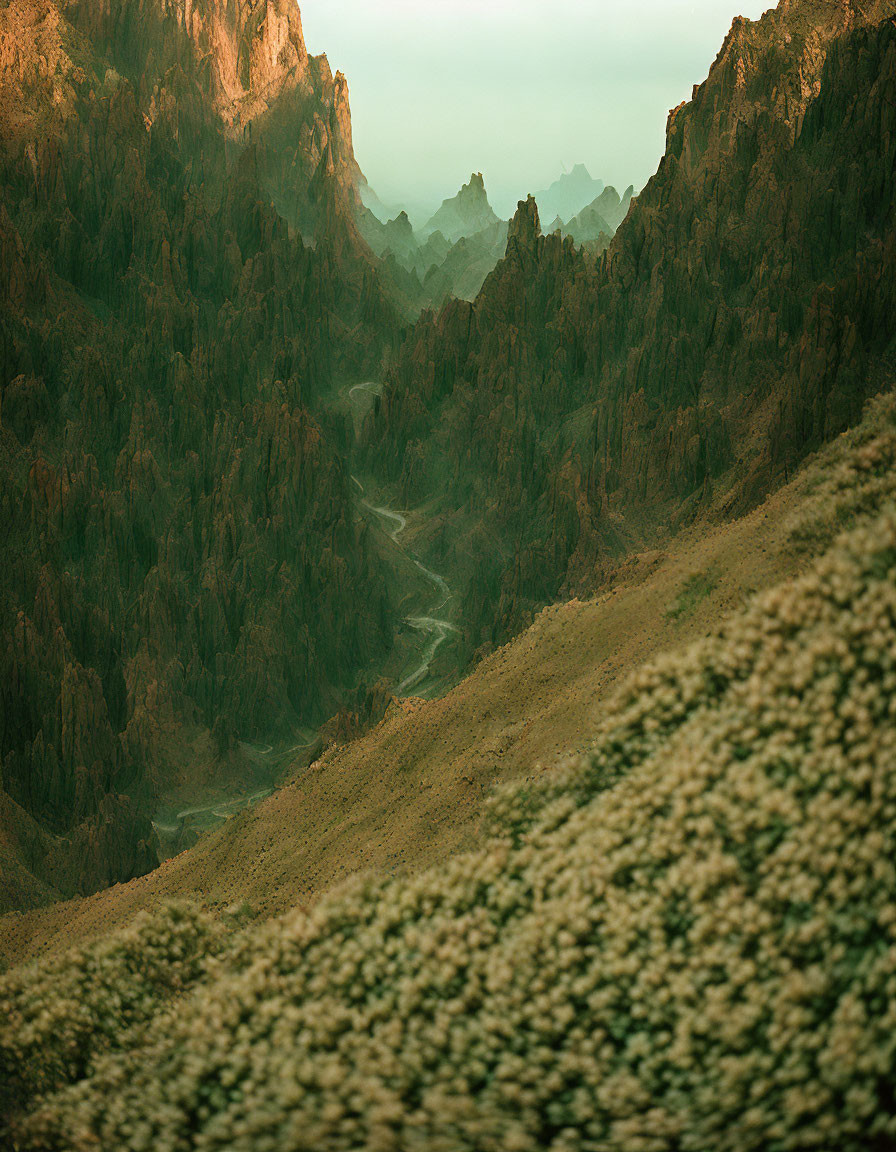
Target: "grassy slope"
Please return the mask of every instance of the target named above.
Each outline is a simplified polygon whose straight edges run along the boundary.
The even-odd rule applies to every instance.
[[[215,910],[245,900],[262,916],[276,915],[305,902],[351,874],[368,869],[416,871],[479,843],[483,802],[493,784],[543,773],[586,746],[611,687],[650,656],[715,631],[724,616],[742,607],[751,594],[796,574],[830,542],[832,532],[880,506],[894,491],[896,399],[876,402],[858,429],[839,438],[791,482],[750,515],[729,525],[697,526],[673,541],[666,552],[635,557],[612,592],[594,601],[574,601],[545,609],[528,631],[492,655],[441,701],[397,703],[377,729],[352,744],[334,749],[271,798],[146,877],[84,899],[0,918],[0,961],[10,964],[96,937],[172,896],[189,898]],[[670,613],[695,575],[712,573],[716,584],[685,613]]]

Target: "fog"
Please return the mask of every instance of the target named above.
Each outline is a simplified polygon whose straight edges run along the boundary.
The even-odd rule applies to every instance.
[[[583,0],[348,0],[301,0],[308,50],[327,53],[332,66],[345,72],[349,80],[357,157],[371,184],[385,202],[406,204],[421,214],[454,193],[473,171],[483,171],[494,208],[507,217],[522,194],[543,188],[573,164],[583,161],[594,175],[622,189],[631,182],[639,189],[654,171],[662,151],[668,110],[690,96],[692,85],[704,78],[736,14],[757,18],[769,5],[758,0],[634,0],[612,4]]]

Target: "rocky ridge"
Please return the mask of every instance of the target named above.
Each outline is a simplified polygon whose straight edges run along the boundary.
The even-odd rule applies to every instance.
[[[729,515],[750,506],[789,474],[804,453],[856,419],[876,363],[893,341],[893,143],[894,27],[892,2],[861,6],[827,0],[789,0],[755,22],[737,19],[707,79],[688,104],[670,113],[666,154],[603,256],[577,251],[570,238],[538,235],[531,204],[522,204],[503,260],[472,304],[450,303],[436,316],[423,316],[401,352],[366,431],[371,452],[412,503],[440,489],[454,549],[470,558],[467,603],[470,652],[484,651],[520,626],[534,606],[559,594],[597,585],[613,570],[614,558],[636,541],[661,541],[668,530],[699,516]],[[470,508],[482,509],[490,529],[469,528]]]
[[[437,214],[419,232],[415,232],[405,211],[383,224],[372,211],[360,210],[359,228],[375,254],[381,258],[384,274],[411,312],[419,312],[421,308],[442,308],[450,299],[475,300],[486,279],[506,252],[508,222],[497,219],[488,202],[481,174],[474,174],[457,196],[445,201]],[[591,252],[602,252],[629,208],[634,192],[630,187],[621,199],[615,189],[587,177],[585,190],[602,189],[600,196],[566,224],[558,218],[548,230],[570,235],[578,246],[586,245]]]
[[[434,232],[440,232],[451,243],[455,243],[464,237],[472,235],[498,223],[499,219],[489,203],[482,173],[473,173],[468,181],[454,197],[445,200],[439,209],[420,231],[424,239]]]
[[[331,716],[364,667],[391,642],[390,604],[364,526],[356,522],[345,460],[346,426],[320,410],[320,398],[342,374],[370,373],[399,326],[354,223],[356,175],[344,82],[305,51],[294,5],[141,2],[101,6],[14,0],[0,10],[0,188],[0,470],[6,563],[0,583],[1,905],[8,907],[86,891],[145,872],[156,861],[148,816],[160,790],[241,773],[239,741],[266,740]]]

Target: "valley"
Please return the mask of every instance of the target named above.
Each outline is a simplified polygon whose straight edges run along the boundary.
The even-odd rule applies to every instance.
[[[430,673],[443,647],[449,649],[461,630],[455,620],[439,615],[455,598],[444,576],[427,567],[403,539],[410,521],[416,534],[425,526],[425,512],[399,512],[371,501],[365,485],[354,474],[350,475],[357,514],[370,523],[379,548],[389,553],[382,569],[389,579],[388,596],[393,603],[400,604],[406,615],[398,621],[387,659],[360,670],[360,683],[387,680],[391,695],[398,699],[411,695],[423,699],[445,691],[462,669],[449,652],[435,675]],[[332,733],[298,732],[305,742],[260,746],[238,741],[228,779],[201,783],[198,791],[181,782],[174,793],[162,793],[151,824],[158,840],[160,859],[167,859],[195,845],[199,837],[270,796],[290,769],[295,770],[295,753],[317,756],[333,738]],[[380,387],[370,381],[344,387],[339,394],[347,401],[353,425],[363,419]]]
[[[368,500],[365,485],[353,474],[351,480],[357,492],[359,507],[379,520],[381,527],[403,558],[411,563],[430,585],[434,595],[433,602],[423,606],[426,614],[410,614],[405,617],[405,623],[421,636],[423,645],[419,664],[414,665],[409,673],[403,676],[394,689],[394,695],[399,698],[411,693],[424,698],[431,692],[445,685],[445,677],[438,678],[432,685],[428,684],[430,670],[440,648],[460,631],[456,623],[433,615],[444,609],[454,597],[446,579],[426,566],[414,552],[404,547],[401,538],[408,527],[410,513],[399,512],[391,508],[373,504]],[[380,387],[369,382],[351,386],[346,391],[355,425],[367,414],[372,397],[380,394]],[[419,517],[415,517],[416,525],[419,529]]]
[[[632,59],[597,62],[620,28],[601,12],[588,69],[544,58],[530,86],[560,68],[569,114],[518,159],[466,151],[441,191],[431,173],[454,145],[423,125],[418,184],[387,208],[356,158],[347,78],[307,45],[296,0],[0,0],[0,843],[0,1146],[18,1152],[870,1152],[896,1148],[896,386],[896,0],[783,0],[754,19],[737,16],[707,72],[669,113],[655,173],[640,187],[607,184],[613,142],[673,62],[625,19]],[[524,5],[502,14],[500,47],[476,43],[489,68],[461,75],[464,34],[495,16],[448,0],[427,21],[457,20],[431,82],[457,68],[456,125],[466,145],[494,111],[511,137],[501,80],[530,28]],[[414,6],[402,6],[408,37],[377,169],[386,184],[426,102],[411,30],[431,35]],[[607,167],[569,162],[556,143],[569,121],[606,137]],[[364,38],[369,95],[382,31],[347,6],[341,31]],[[511,160],[530,167],[512,215],[505,179]],[[463,120],[477,84],[490,98]]]
[[[896,410],[888,380],[887,396],[852,433],[840,438],[788,484],[734,523],[687,529],[664,547],[631,556],[607,592],[546,607],[525,632],[501,647],[442,697],[393,699],[381,721],[360,738],[325,749],[309,766],[305,757],[285,763],[280,788],[144,878],[89,897],[31,912],[0,917],[0,960],[48,955],[72,940],[89,941],[174,898],[187,897],[217,915],[242,901],[262,923],[295,907],[310,907],[348,877],[384,874],[415,876],[477,847],[492,796],[504,784],[531,788],[588,752],[590,735],[621,686],[655,656],[673,655],[716,635],[762,594],[802,574],[837,532],[833,525],[896,496]],[[678,598],[694,577],[711,572],[715,577],[705,595],[680,613]],[[880,464],[867,472],[858,461],[876,452]]]

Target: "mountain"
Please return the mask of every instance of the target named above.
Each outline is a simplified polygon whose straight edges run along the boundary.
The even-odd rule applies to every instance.
[[[457,195],[444,201],[439,209],[420,231],[424,239],[438,230],[452,244],[464,237],[470,236],[498,223],[499,219],[489,204],[482,173],[474,173],[467,184],[463,185]]]
[[[592,178],[584,164],[577,164],[570,172],[564,173],[548,188],[536,193],[534,197],[538,206],[540,217],[545,221],[557,218],[568,221],[599,197],[604,189],[603,181]]]
[[[358,216],[360,230],[374,253],[384,262],[386,275],[416,312],[427,307],[439,307],[449,298],[474,299],[488,274],[503,255],[506,239],[507,223],[499,220],[489,206],[481,175],[474,175],[454,198],[444,201],[439,211],[419,233],[414,231],[406,212],[402,211],[391,220],[383,224],[373,212],[362,209]]]
[[[392,639],[390,600],[367,528],[356,517],[345,455],[346,425],[322,410],[318,398],[344,376],[371,372],[399,326],[355,223],[357,177],[345,80],[305,50],[298,9],[287,0],[247,2],[132,0],[109,6],[13,0],[0,10],[0,362],[0,485],[5,562],[0,579],[0,907],[19,907],[129,879],[154,866],[158,846],[149,821],[160,795],[253,775],[245,749],[326,719]]]
[[[395,218],[386,222],[378,232],[376,239],[371,245],[378,256],[389,252],[405,261],[412,260],[418,248],[418,243],[412,225],[406,212],[401,211]]]
[[[281,788],[140,881],[0,919],[0,1141],[19,1151],[268,1148],[768,1151],[892,1149],[896,1104],[896,12],[892,3],[786,0],[758,21],[736,20],[706,82],[669,118],[666,154],[604,253],[541,232],[538,205],[528,197],[509,224],[504,256],[473,303],[454,301],[376,347],[363,310],[349,333],[379,358],[393,358],[381,397],[371,383],[365,479],[376,477],[397,498],[374,514],[414,536],[412,568],[425,572],[432,552],[476,668],[442,699],[387,699],[383,718],[360,738],[291,760]],[[223,383],[202,429],[215,428],[178,503],[163,459],[167,362],[148,344],[65,392],[50,373],[61,431],[36,383],[15,391],[0,445],[41,482],[17,491],[4,482],[5,589],[32,579],[35,603],[19,610],[13,637],[24,660],[0,681],[41,704],[59,676],[46,651],[72,658],[59,713],[48,704],[42,740],[78,754],[114,700],[114,643],[163,647],[166,631],[188,630],[200,647],[145,685],[141,701],[150,716],[159,696],[181,691],[205,655],[212,594],[186,615],[178,599],[206,539],[217,546],[202,572],[226,623],[257,604],[255,560],[276,545],[276,576],[290,577],[285,525],[312,546],[325,523],[290,516],[297,459],[310,500],[324,481],[301,437],[251,441],[254,392],[238,408]],[[28,297],[30,311],[2,330],[4,355],[40,353],[43,339],[64,369],[83,354],[53,324],[68,299],[94,341],[114,322],[114,296],[86,296],[47,259],[64,222],[33,207],[31,168],[9,186],[19,229],[1,248],[6,298]],[[313,345],[325,366],[355,347],[347,338],[352,232],[312,248],[276,246],[275,288],[290,280],[296,260],[330,290],[335,341]],[[101,519],[89,515],[92,478],[108,465],[78,405],[125,404],[135,447],[118,450]],[[283,242],[246,151],[208,235],[253,235],[239,208]],[[354,602],[324,606],[353,622],[380,588],[374,552],[337,525],[325,539],[346,567],[354,555],[369,561]],[[240,276],[263,298],[236,299],[287,331],[285,311],[264,276],[266,246]],[[122,577],[162,538],[158,582],[114,608]],[[86,586],[79,557],[97,555],[112,591],[98,610],[76,615]],[[187,341],[169,290],[152,326]],[[247,557],[245,505],[273,504]],[[160,491],[170,532],[152,536],[145,496]],[[295,420],[323,454],[336,420]],[[201,448],[182,367],[167,412],[183,403]],[[144,258],[130,298],[160,290]],[[278,391],[265,429],[294,408]],[[230,554],[246,561],[243,583],[228,579]],[[341,514],[342,486],[334,480],[329,502]]]
[[[416,234],[405,211],[384,223],[373,209],[361,208],[358,219],[361,232],[375,254],[385,262],[387,278],[412,309],[439,308],[451,298],[474,301],[490,273],[506,251],[507,223],[498,219],[488,203],[481,174],[474,174],[456,197],[447,200],[421,231]],[[557,219],[551,229],[573,237],[576,243],[596,249],[601,236],[606,244],[627,212],[634,190],[629,188],[622,199],[613,187],[607,188],[587,177],[588,190],[597,185],[604,191],[567,225]],[[583,189],[587,186],[580,176],[584,168],[578,167],[563,187]],[[368,194],[361,188],[362,199]]]
[[[546,229],[547,233],[559,232],[572,238],[577,245],[589,245],[594,251],[603,251],[626,215],[634,196],[634,189],[630,185],[621,198],[615,188],[609,186],[604,189],[594,201],[566,223],[556,217],[552,224]]]
[[[0,920],[0,954],[21,961],[0,982],[0,1112],[17,1149],[171,1146],[232,1148],[247,1130],[274,1150],[359,1148],[375,1129],[385,1147],[482,1147],[483,1134],[521,1149],[589,1146],[628,1152],[649,1128],[654,1148],[838,1148],[854,1152],[885,1143],[895,1108],[865,1062],[889,1084],[896,1062],[889,1012],[894,851],[891,693],[896,524],[878,510],[896,495],[896,406],[890,394],[766,505],[736,523],[673,543],[667,555],[644,556],[611,596],[554,606],[442,701],[408,703],[362,741],[332,753],[268,800],[146,879],[85,900]],[[845,1034],[863,1062],[841,1058]],[[593,1035],[622,1038],[584,1049]],[[687,591],[701,575],[703,596]]]
[[[609,186],[590,204],[562,228],[563,233],[570,235],[577,244],[594,243],[603,235],[608,243],[626,216],[634,195],[633,187],[629,186],[621,198],[615,188]]]
[[[614,233],[619,227],[627,215],[634,196],[634,188],[630,184],[621,197],[613,186],[608,187],[589,207],[583,210],[576,219],[581,220],[587,212],[594,211],[609,223]]]
[[[423,285],[428,305],[434,307],[440,307],[450,298],[472,301],[476,298],[485,280],[502,257],[506,246],[508,224],[502,220],[457,241],[437,264],[432,265],[424,276]]]
[[[706,81],[669,118],[666,155],[604,254],[597,258],[557,235],[542,237],[534,198],[520,204],[505,254],[473,304],[449,302],[439,315],[424,316],[400,351],[365,433],[371,459],[397,485],[406,506],[434,500],[441,516],[439,549],[457,558],[455,581],[466,587],[463,614],[468,653],[488,652],[520,627],[539,603],[601,585],[617,556],[632,547],[660,545],[670,531],[699,517],[727,516],[750,507],[786,476],[807,452],[854,421],[894,336],[893,136],[889,132],[891,25],[884,3],[872,9],[792,0],[754,22],[736,21]]]

